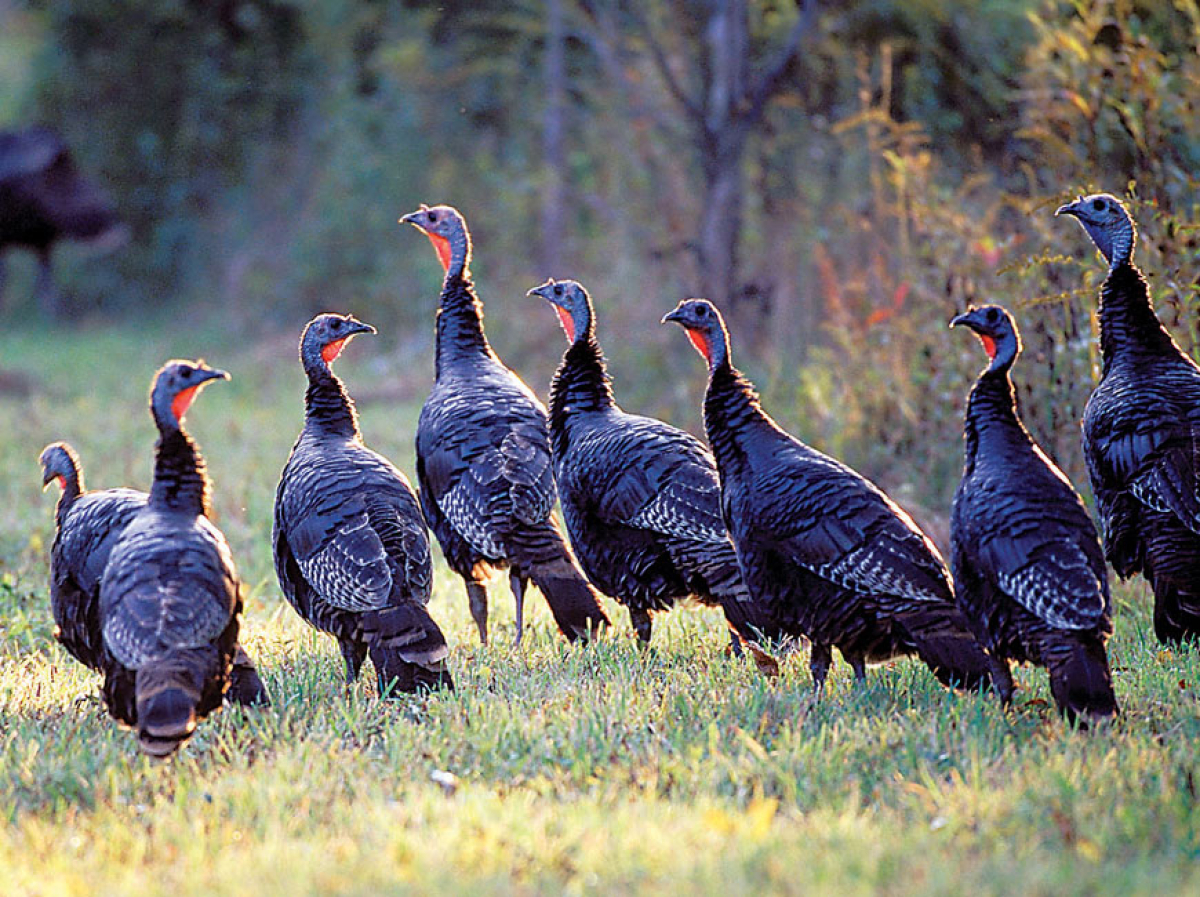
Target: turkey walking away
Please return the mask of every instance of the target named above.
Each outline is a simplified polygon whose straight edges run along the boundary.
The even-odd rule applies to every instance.
[[[127,525],[147,505],[147,493],[125,488],[86,492],[82,467],[76,451],[64,441],[47,445],[40,457],[44,488],[57,481],[62,491],[56,509],[56,531],[51,553],[51,606],[56,638],[72,656],[91,669],[102,673],[104,668],[102,627],[100,617],[100,583],[112,548]],[[227,697],[235,703],[252,706],[270,704],[269,695],[250,656],[239,644],[236,649]]]
[[[104,646],[104,696],[111,715],[137,729],[140,749],[158,759],[172,754],[190,737],[199,721],[222,705],[236,648],[242,604],[241,586],[224,536],[209,520],[210,485],[200,450],[183,428],[183,416],[201,388],[216,379],[229,379],[227,374],[199,362],[168,361],[155,376],[150,408],[159,431],[153,481],[147,505],[135,515],[114,544],[101,584],[100,609]]]
[[[704,404],[704,425],[720,476],[723,514],[738,555],[746,585],[781,629],[812,641],[811,672],[819,694],[832,661],[831,647],[837,647],[862,681],[866,665],[916,653],[944,684],[973,690],[990,681],[989,661],[955,606],[949,573],[932,543],[891,499],[853,470],[786,434],[762,409],[752,386],[730,362],[728,335],[718,310],[705,299],[685,300],[662,320],[679,323],[709,366],[709,379]]]
[[[715,464],[709,451],[693,436],[657,420],[624,412],[615,402],[603,353],[595,335],[595,314],[591,297],[577,281],[551,281],[529,292],[549,302],[560,317],[569,345],[553,378],[550,394],[550,431],[556,483],[571,544],[590,580],[603,592],[627,607],[637,636],[646,644],[651,638],[652,612],[663,611],[690,597],[724,609],[736,653],[742,643],[762,640],[765,622],[757,618],[751,597],[742,580],[733,547],[720,515],[720,491]]]
[[[1142,572],[1155,595],[1154,624],[1158,639],[1170,645],[1200,638],[1200,366],[1182,351],[1156,317],[1146,281],[1132,260],[1137,228],[1120,201],[1109,194],[1097,194],[1061,206],[1056,213],[1076,217],[1110,266],[1101,290],[1099,313],[1102,378],[1086,404],[1083,425],[1084,454],[1103,524],[1105,556],[1122,579]]]
[[[418,502],[406,477],[389,461],[363,444],[354,405],[331,366],[348,341],[358,334],[375,332],[374,328],[346,315],[322,314],[307,324],[300,342],[300,358],[308,380],[303,428],[284,468],[277,490],[273,540],[276,571],[285,596],[305,621],[337,638],[344,659],[348,684],[354,682],[368,653],[374,666],[381,696],[454,685],[445,661],[449,650],[443,633],[425,608],[431,597],[432,576],[429,537]]]
[[[1072,720],[1100,719],[1116,715],[1117,707],[1105,646],[1112,629],[1107,570],[1095,526],[1070,482],[1034,442],[1018,416],[1010,370],[1021,349],[1018,330],[1006,310],[988,305],[955,317],[950,326],[966,326],[977,334],[990,360],[970,393],[965,420],[965,467],[954,501],[951,525],[951,559],[957,601],[978,639],[998,663],[993,678],[1002,699],[1009,702],[1013,689],[1009,661],[1030,662],[1048,669],[1052,694],[1061,712]]]
[[[435,385],[421,412],[417,432],[417,468],[422,506],[449,564],[465,581],[470,609],[483,642],[487,643],[487,571],[507,567],[516,605],[518,645],[522,637],[524,592],[530,578],[544,595],[559,628],[568,639],[590,639],[610,623],[551,514],[556,497],[546,410],[524,383],[495,355],[483,331],[482,307],[470,278],[471,240],[461,213],[449,206],[424,207],[400,219],[427,234],[446,272],[437,315]]]

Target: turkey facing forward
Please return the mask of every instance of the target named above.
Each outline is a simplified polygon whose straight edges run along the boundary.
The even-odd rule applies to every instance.
[[[704,403],[704,426],[720,475],[723,514],[748,587],[780,629],[795,636],[805,635],[812,643],[810,664],[815,690],[822,691],[836,645],[860,681],[865,677],[865,665],[915,653],[944,684],[973,690],[990,681],[990,661],[972,635],[954,601],[948,570],[931,541],[889,497],[853,470],[788,435],[762,409],[752,386],[730,362],[728,333],[716,307],[704,299],[685,300],[662,320],[680,324],[708,365],[709,378]]]
[[[331,366],[347,343],[358,334],[375,332],[374,328],[349,316],[323,313],[307,324],[300,341],[300,358],[308,380],[304,424],[281,475],[276,495],[273,540],[276,572],[284,595],[305,621],[337,638],[346,667],[347,684],[354,683],[369,652],[382,696],[441,686],[454,687],[445,659],[449,651],[443,633],[425,608],[431,597],[432,575],[429,538],[417,499],[406,477],[387,459],[363,445],[355,407]]]

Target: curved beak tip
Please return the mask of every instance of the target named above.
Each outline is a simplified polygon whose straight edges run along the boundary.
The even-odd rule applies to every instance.
[[[1056,217],[1063,214],[1072,215],[1076,214],[1075,203],[1066,203],[1057,208],[1054,214]]]

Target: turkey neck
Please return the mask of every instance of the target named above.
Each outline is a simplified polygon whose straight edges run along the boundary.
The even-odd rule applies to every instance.
[[[325,364],[320,370],[308,371],[309,382],[305,398],[305,427],[324,434],[349,438],[360,438],[356,410],[341,381]]]
[[[967,474],[974,469],[977,452],[982,447],[1002,457],[1033,443],[1017,414],[1014,388],[1007,369],[996,371],[985,371],[979,378],[969,396],[965,420]]]
[[[206,516],[209,512],[209,483],[204,460],[195,444],[182,428],[170,428],[162,431],[156,447],[156,460],[153,483],[150,495],[150,505],[157,508]]]
[[[73,472],[63,478],[64,482],[63,489],[56,506],[56,519],[60,528],[70,508],[84,490],[82,473],[73,465]]]
[[[445,278],[437,319],[436,354],[435,377],[440,378],[444,370],[455,365],[485,359],[495,361],[496,357],[484,333],[482,307],[469,276],[464,270],[457,273],[452,268]]]
[[[771,451],[771,444],[780,439],[791,440],[763,410],[752,384],[726,360],[721,363],[711,372],[704,402],[704,420],[706,435],[723,476],[743,466],[760,449]]]
[[[1112,268],[1102,287],[1099,312],[1100,338],[1104,374],[1108,373],[1112,365],[1126,360],[1133,361],[1167,355],[1182,354],[1155,314],[1146,283],[1140,271],[1128,261]]]
[[[580,413],[603,411],[616,407],[607,373],[604,355],[590,327],[587,332],[569,346],[553,378],[550,391],[550,417],[552,429],[557,433],[567,425],[571,417]]]

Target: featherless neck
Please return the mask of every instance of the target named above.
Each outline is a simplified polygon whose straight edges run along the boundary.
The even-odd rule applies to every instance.
[[[305,426],[326,434],[356,438],[360,436],[356,411],[353,401],[347,394],[341,381],[327,366],[320,371],[309,371],[309,383],[305,397]]]
[[[204,460],[194,442],[182,429],[172,428],[161,433],[156,449],[156,460],[153,484],[150,495],[150,505],[162,509],[187,512],[207,516],[209,512],[209,483]]]
[[[436,373],[440,377],[444,365],[463,360],[482,357],[495,358],[484,332],[482,308],[468,275],[447,273],[444,283],[437,319]],[[452,265],[448,272],[455,271]]]
[[[75,467],[71,474],[62,477],[62,492],[56,506],[56,517],[60,523],[72,505],[84,490],[82,473]]]
[[[1129,262],[1112,268],[1102,287],[1099,313],[1101,346],[1104,372],[1108,371],[1113,362],[1124,358],[1142,358],[1181,353],[1155,314],[1146,281],[1139,270]]]

